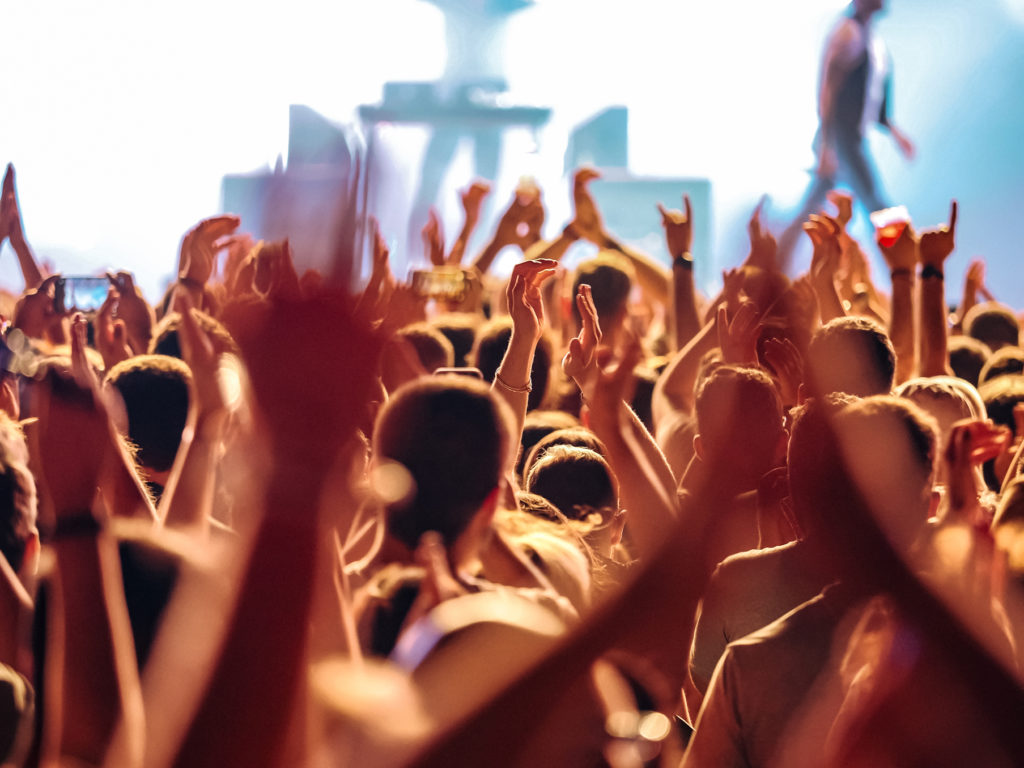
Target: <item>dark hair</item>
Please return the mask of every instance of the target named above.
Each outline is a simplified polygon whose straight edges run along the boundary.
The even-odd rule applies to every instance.
[[[971,337],[963,335],[954,335],[949,337],[947,344],[950,365],[955,375],[977,387],[979,383],[981,371],[992,352],[986,344]]]
[[[1024,373],[1024,350],[1016,346],[1004,346],[990,356],[979,375],[979,383],[984,383],[1000,376]]]
[[[843,317],[834,319],[815,332],[808,347],[808,374],[806,378],[811,385],[813,394],[820,395],[838,392],[864,397],[880,394],[889,394],[894,384],[896,358],[895,351],[887,334],[877,323],[862,317]]]
[[[723,469],[755,473],[758,477],[769,469],[783,433],[783,410],[778,391],[768,374],[761,370],[733,365],[721,365],[712,371],[701,383],[696,395],[695,410],[698,432],[712,462],[721,464]]]
[[[182,359],[182,354],[178,334],[181,323],[181,315],[177,312],[171,312],[163,316],[154,329],[148,352],[152,354],[163,355]],[[239,351],[236,343],[224,325],[208,314],[196,309],[193,314],[198,326],[209,335],[212,346],[217,354],[228,353],[238,355]]]
[[[525,417],[521,437],[521,450],[516,463],[516,472],[519,477],[523,477],[525,461],[535,445],[546,436],[555,431],[580,426],[579,420],[570,414],[563,411],[551,410],[535,410],[527,413]]]
[[[607,330],[609,324],[626,306],[632,286],[632,280],[628,263],[615,254],[601,254],[595,258],[585,261],[578,265],[573,284],[573,295],[577,295],[580,285],[585,284],[589,285],[600,325]],[[578,308],[573,301],[573,312],[578,325],[581,321]]]
[[[455,354],[453,345],[443,333],[429,323],[419,322],[405,326],[396,333],[410,343],[427,372],[433,373],[437,368],[454,367]]]
[[[526,479],[525,488],[528,492],[537,494],[548,500],[569,519],[583,519],[589,512],[618,507],[618,492],[616,479],[607,461],[598,454],[588,449],[565,445],[552,446],[530,469]]]
[[[506,406],[481,382],[460,376],[446,375],[416,380],[398,389],[381,410],[376,423],[372,443],[375,457],[396,461],[409,472],[414,486],[409,497],[388,507],[387,526],[391,534],[411,549],[415,547],[424,532],[437,531],[448,547],[463,533],[489,494],[498,487],[509,449],[509,414]]]
[[[963,320],[963,328],[965,334],[986,344],[993,352],[1007,345],[1018,345],[1020,332],[1018,320],[1012,311],[1006,306],[996,302],[985,302],[974,306],[968,312]]]
[[[128,438],[138,449],[137,459],[142,466],[157,471],[165,471],[171,468],[180,444],[189,409],[189,384],[192,378],[188,366],[179,359],[163,355],[140,355],[121,362],[111,368],[104,383],[117,389],[125,403],[128,421]]]
[[[497,370],[507,350],[512,330],[512,319],[506,316],[489,321],[478,330],[470,359],[473,365],[479,369],[486,381],[493,382]],[[538,343],[531,370],[530,381],[532,389],[528,397],[528,410],[534,410],[541,406],[548,390],[552,364],[552,344],[547,334],[542,334]],[[521,382],[509,382],[517,386]]]
[[[476,328],[481,321],[479,316],[467,313],[447,313],[431,320],[431,324],[446,337],[453,347],[454,355],[454,366],[459,367],[467,365],[474,342],[476,333]]]
[[[604,444],[590,429],[580,426],[574,426],[553,431],[541,438],[530,451],[523,465],[523,473],[527,474],[531,468],[547,449],[557,445],[568,445],[590,449],[607,459],[607,450]]]

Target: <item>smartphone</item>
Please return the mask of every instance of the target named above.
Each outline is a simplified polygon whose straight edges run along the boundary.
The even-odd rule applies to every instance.
[[[437,267],[430,270],[414,270],[412,274],[412,288],[417,295],[424,298],[459,302],[465,299],[469,287],[464,271],[457,267]]]
[[[54,309],[57,314],[63,314],[76,311],[85,312],[93,312],[99,309],[107,297],[111,282],[108,277],[76,276],[69,276],[58,279],[55,284],[54,297]]]

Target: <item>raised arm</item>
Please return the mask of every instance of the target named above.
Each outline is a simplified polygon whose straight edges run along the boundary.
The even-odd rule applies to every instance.
[[[105,513],[98,504],[96,493],[104,460],[112,447],[106,414],[97,406],[93,393],[52,370],[34,392],[40,416],[38,450],[47,494],[55,512],[56,524],[51,543],[56,554],[59,584],[56,621],[55,637],[64,639],[55,649],[55,658],[47,657],[47,674],[59,681],[55,708],[47,712],[47,723],[60,725],[60,732],[43,732],[48,746],[62,756],[98,766],[107,758],[117,765],[141,765],[144,726],[136,661],[121,582],[120,567],[114,540],[102,530]],[[113,742],[118,722],[123,741]]]
[[[697,298],[693,273],[694,261],[691,252],[693,236],[693,226],[692,207],[689,195],[683,195],[684,211],[667,210],[659,202],[658,209],[662,217],[662,222],[670,255],[673,259],[672,278],[673,339],[675,350],[684,346],[700,331],[700,321],[697,308]]]
[[[890,246],[879,245],[891,271],[892,287],[889,334],[897,355],[895,383],[899,384],[913,377],[916,369],[916,354],[914,300],[918,246],[916,237],[909,222],[898,239]]]
[[[509,313],[513,322],[510,340],[504,356],[496,371],[492,389],[509,404],[516,419],[516,444],[521,433],[527,409],[529,394],[532,389],[531,373],[536,347],[544,328],[544,313],[540,290],[541,284],[555,273],[556,263],[550,260],[523,261],[513,269],[506,293]]]
[[[840,236],[842,229],[836,220],[826,215],[817,216],[812,215],[809,221],[802,226],[814,245],[810,274],[811,282],[815,292],[823,324],[838,317],[842,317],[846,314],[835,286],[835,276],[839,266],[841,251]]]
[[[955,248],[955,236],[958,206],[954,199],[951,206],[950,218],[948,224],[921,233],[919,245],[920,276],[921,280],[919,315],[920,339],[920,360],[919,375],[924,376],[946,375],[949,371],[947,345],[947,310],[945,299],[944,269],[946,260]]]
[[[37,262],[25,236],[15,185],[15,171],[12,164],[8,164],[0,193],[0,244],[4,237],[8,238],[16,254],[25,283],[26,290],[38,288],[45,276]]]
[[[536,244],[540,239],[540,232],[545,217],[543,205],[538,191],[535,195],[527,195],[517,192],[499,222],[491,239],[472,264],[483,276],[489,270],[498,254],[507,246],[514,245],[525,251]]]
[[[481,206],[483,201],[490,192],[490,186],[487,182],[478,179],[460,193],[460,199],[462,204],[464,215],[463,225],[450,250],[447,257],[446,263],[457,266],[461,264],[466,248],[479,220]]]

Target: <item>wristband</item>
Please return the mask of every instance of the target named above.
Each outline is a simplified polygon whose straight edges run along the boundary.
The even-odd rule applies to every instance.
[[[921,271],[920,275],[922,279],[935,278],[944,279],[944,275],[942,271],[933,265],[929,264],[924,266]]]
[[[688,252],[676,256],[673,260],[673,267],[681,267],[689,271],[692,271],[694,266],[694,261],[692,255]]]
[[[528,379],[525,385],[521,387],[515,387],[509,384],[496,371],[494,382],[506,390],[513,393],[527,393],[532,392],[532,382]]]
[[[909,268],[898,268],[891,271],[891,278],[894,279],[898,277],[905,277],[909,278],[913,277],[912,272]]]

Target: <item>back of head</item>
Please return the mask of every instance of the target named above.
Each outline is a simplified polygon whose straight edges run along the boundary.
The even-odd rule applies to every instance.
[[[826,529],[842,530],[846,525],[844,505],[860,500],[879,523],[882,529],[899,548],[907,549],[926,522],[930,503],[937,439],[934,421],[909,401],[890,396],[874,396],[849,404],[812,402],[794,423],[790,445],[790,485],[794,511],[805,534],[818,535]]]
[[[573,286],[573,295],[577,295],[580,284],[589,284],[601,328],[605,333],[609,332],[614,324],[624,318],[632,283],[631,268],[625,260],[616,254],[602,253],[593,259],[582,262],[577,268]],[[573,309],[577,324],[581,322],[578,309],[574,302]]]
[[[446,337],[453,347],[454,355],[454,366],[461,367],[466,365],[473,347],[477,327],[482,320],[480,316],[467,313],[449,313],[437,317],[430,321],[432,325]]]
[[[37,534],[37,499],[34,479],[27,465],[28,455],[23,436],[19,427],[4,413],[0,411],[0,550],[14,571],[18,572],[22,566],[28,542]]]
[[[1015,315],[1008,307],[997,302],[986,302],[976,305],[969,310],[963,321],[963,328],[965,334],[987,345],[992,351],[996,351],[1006,345],[1019,345],[1019,324]]]
[[[105,385],[113,386],[120,394],[126,406],[128,422],[128,438],[139,448],[137,458],[142,466],[158,472],[169,471],[174,461],[188,416],[191,373],[187,365],[179,359],[163,355],[144,355],[130,358],[112,367],[106,376]]]
[[[526,480],[525,487],[528,492],[538,494],[552,503],[569,519],[581,519],[590,512],[605,509],[618,509],[618,493],[617,482],[607,462],[600,455],[588,449],[561,445],[552,447],[531,468]]]
[[[819,396],[837,392],[863,397],[890,393],[894,383],[896,357],[894,349],[886,333],[877,323],[862,317],[841,317],[831,321],[815,332],[808,347],[808,380],[814,395]]]
[[[439,368],[449,368],[455,365],[455,356],[453,344],[436,328],[425,321],[408,325],[400,329],[396,334],[407,341],[413,347],[419,360],[427,372],[432,373]]]
[[[997,377],[979,386],[979,393],[985,405],[987,416],[997,424],[1008,427],[1016,434],[1016,421],[1013,415],[1014,408],[1019,404],[1024,402],[1024,376],[1011,374]]]
[[[771,468],[778,451],[783,433],[783,414],[781,401],[775,385],[767,374],[760,370],[732,365],[721,365],[712,371],[701,383],[696,396],[695,413],[704,458],[711,463],[717,463],[723,471],[755,476],[754,481]]]
[[[164,315],[154,328],[149,348],[149,354],[163,355],[182,359],[182,353],[178,335],[182,316],[176,311]],[[203,329],[209,337],[215,352],[219,354],[240,354],[236,343],[224,325],[205,312],[194,310],[193,314],[199,327]]]
[[[470,358],[473,365],[479,369],[486,381],[493,382],[497,370],[507,350],[511,336],[512,326],[511,318],[505,316],[490,321],[479,329]],[[531,371],[530,382],[532,389],[528,397],[528,410],[539,408],[547,392],[551,373],[552,347],[550,339],[546,334],[542,334],[537,345]],[[520,386],[520,382],[509,382],[516,386]]]
[[[574,426],[553,431],[541,438],[531,450],[523,466],[523,475],[528,474],[530,469],[547,450],[557,445],[568,445],[592,450],[603,457],[607,457],[607,449],[599,438],[590,430],[581,426]]]
[[[981,372],[992,353],[989,347],[981,341],[961,334],[950,336],[947,343],[949,360],[954,375],[977,387],[979,383]]]
[[[954,423],[963,419],[977,420],[986,418],[985,406],[978,391],[964,380],[948,376],[912,378],[895,389],[894,396],[908,399],[935,419],[939,430],[940,443],[944,445]]]
[[[377,420],[372,443],[375,459],[396,461],[409,473],[412,483],[411,493],[388,508],[387,527],[391,534],[410,548],[415,548],[424,532],[437,530],[448,547],[461,535],[490,494],[498,488],[508,459],[511,417],[505,404],[483,383],[461,376],[448,375],[419,379],[400,388],[381,410]]]
[[[579,420],[570,414],[563,411],[553,410],[535,410],[527,413],[525,417],[521,437],[521,451],[516,464],[516,473],[521,479],[524,475],[524,465],[534,446],[546,436],[557,430],[572,428],[580,425]]]
[[[979,385],[1003,375],[1018,375],[1024,373],[1024,350],[1019,347],[1007,345],[992,354],[986,362],[979,375]]]

